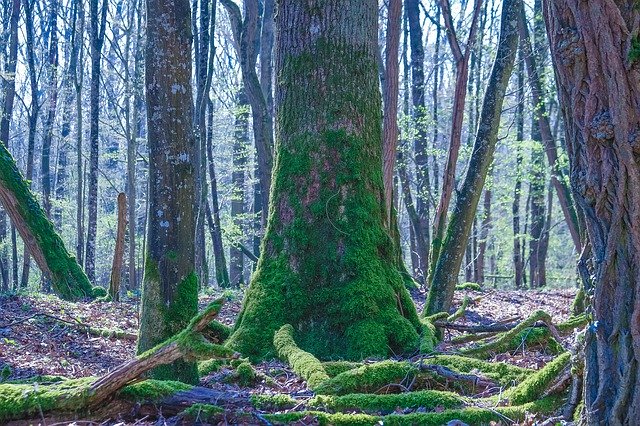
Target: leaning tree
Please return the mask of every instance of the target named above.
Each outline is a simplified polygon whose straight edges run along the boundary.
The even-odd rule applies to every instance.
[[[587,330],[585,342],[585,415],[588,424],[637,424],[640,414],[640,194],[640,49],[640,9],[636,0],[547,0],[544,11],[561,101],[563,105],[573,193],[584,214],[594,260],[592,299],[593,322]]]
[[[149,219],[147,229],[147,249],[144,274],[138,350],[142,352],[155,346],[185,328],[197,311],[197,277],[195,271],[195,162],[196,147],[192,124],[193,114],[191,42],[192,38],[189,0],[147,0],[146,88],[149,159]],[[198,378],[195,363],[177,362],[154,369],[153,377],[197,383]]]
[[[273,332],[288,322],[294,327],[296,340],[302,348],[322,358],[340,357],[354,359],[400,353],[417,348],[420,323],[397,266],[396,249],[387,231],[382,172],[381,98],[377,73],[377,0],[326,0],[314,3],[295,0],[280,0],[276,20],[276,53],[276,153],[269,219],[258,265],[229,343],[242,353],[257,358],[272,353]]]

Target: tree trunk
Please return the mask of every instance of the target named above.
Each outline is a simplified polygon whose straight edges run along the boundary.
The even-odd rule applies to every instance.
[[[258,52],[256,48],[259,42],[260,34],[259,9],[258,0],[244,0],[245,12],[244,21],[238,5],[231,0],[221,0],[229,15],[240,64],[243,83],[251,107],[254,137],[255,141],[257,162],[257,172],[260,186],[258,191],[259,199],[261,227],[266,223],[269,200],[269,193],[271,186],[271,176],[273,161],[273,122],[255,66]]]
[[[424,122],[426,118],[425,91],[423,35],[420,17],[419,0],[407,0],[406,4],[411,52],[411,94],[413,109],[413,124],[416,134],[414,142],[416,177],[417,184],[416,193],[416,210],[418,222],[413,234],[416,241],[417,256],[418,263],[414,268],[414,274],[420,284],[425,284],[428,267],[430,240],[430,196],[431,188],[429,180],[428,153],[428,145],[426,127]],[[434,98],[433,114],[436,125],[438,112],[437,99]],[[434,84],[437,88],[438,68],[437,64],[434,68]],[[434,139],[437,139],[437,124],[434,129]],[[437,40],[436,55],[439,48],[439,40]]]
[[[516,288],[522,288],[524,284],[523,280],[524,264],[521,249],[523,245],[520,222],[520,211],[522,184],[522,163],[523,159],[522,150],[522,142],[524,139],[524,65],[522,59],[523,54],[521,49],[518,50],[518,67],[516,121],[516,164],[514,190],[514,195],[512,205],[513,250],[514,278]]]
[[[222,234],[218,193],[217,179],[215,171],[213,155],[213,144],[212,131],[210,128],[210,135],[207,139],[207,154],[209,161],[209,173],[212,201],[212,205],[210,213],[211,217],[210,230],[214,255],[216,277],[216,281],[219,286],[224,288],[229,287],[230,283],[229,273],[227,268],[226,261],[222,239]],[[208,108],[214,108],[211,103]],[[206,209],[210,209],[207,204]],[[210,126],[212,126],[211,119]],[[207,211],[205,214],[209,214]]]
[[[595,274],[592,304],[593,322],[586,330],[584,414],[587,424],[634,425],[640,417],[640,372],[637,361],[640,357],[640,233],[640,164],[640,69],[638,61],[637,36],[640,29],[640,11],[633,0],[591,0],[587,2],[572,0],[558,0],[545,3],[544,15],[549,36],[559,90],[559,97],[563,107],[572,186],[577,201],[585,214],[587,232],[592,246]]]
[[[498,48],[487,88],[485,94],[472,156],[469,163],[468,170],[457,199],[442,247],[442,253],[435,268],[431,287],[428,296],[424,314],[429,315],[450,309],[465,248],[488,171],[493,160],[504,97],[515,59],[518,39],[517,26],[517,7],[521,0],[505,0],[503,3],[501,25]]]
[[[531,154],[531,165],[529,173],[530,179],[529,191],[530,209],[529,256],[529,284],[531,288],[536,288],[540,286],[540,280],[539,278],[541,266],[540,245],[546,218],[546,203],[545,199],[546,179],[544,155],[542,144],[540,142],[540,133],[535,119],[532,123],[531,139],[534,143]],[[536,107],[535,102],[533,107]]]
[[[11,5],[10,25],[9,34],[9,54],[8,59],[5,65],[5,72],[7,77],[3,78],[3,91],[4,95],[2,109],[2,113],[0,116],[0,144],[8,150],[10,131],[10,124],[13,114],[14,103],[16,91],[15,82],[15,78],[9,77],[15,75],[17,63],[18,43],[18,32],[20,13],[20,0],[12,0]],[[0,264],[2,268],[2,286],[4,290],[8,290],[9,285],[8,260],[6,249],[2,248],[0,255]],[[0,235],[0,243],[3,243],[7,235],[6,228],[6,212],[3,210],[0,214],[0,219],[2,222],[2,232]]]
[[[26,181],[31,182],[33,178],[35,140],[37,129],[38,118],[40,110],[38,81],[34,48],[35,41],[34,18],[33,14],[34,0],[25,0],[25,29],[27,42],[26,45],[26,53],[30,84],[31,104],[30,110],[27,115],[28,117],[28,137],[27,150]],[[21,287],[26,288],[28,284],[30,272],[31,258],[27,245],[25,244],[23,255],[23,267],[21,279]]]
[[[77,237],[76,246],[76,258],[79,263],[83,265],[84,255],[84,191],[85,187],[84,182],[83,155],[83,121],[82,98],[82,90],[84,74],[84,66],[76,66],[74,72],[73,76],[75,92],[76,120],[76,162],[77,184],[76,211],[76,233]],[[73,28],[73,44],[72,49],[77,52],[78,58],[78,64],[83,64],[84,56],[83,40],[85,16],[83,2],[77,2],[77,19]]]
[[[190,11],[188,0],[147,0],[146,86],[149,159],[149,210],[145,267],[138,347],[140,353],[152,348],[185,327],[197,311],[198,278],[195,272],[195,251],[194,242],[197,198],[195,180],[196,139],[193,130],[193,102],[191,80],[192,69]],[[194,384],[198,379],[196,364],[181,361],[157,368],[151,373],[155,378],[179,380]]]
[[[429,266],[430,272],[428,282],[433,284],[433,273],[439,257],[447,223],[447,214],[452,197],[455,184],[455,174],[460,146],[468,79],[468,69],[470,54],[472,49],[469,43],[475,40],[478,18],[480,12],[482,0],[475,0],[472,20],[466,50],[462,53],[453,25],[449,0],[440,0],[440,6],[442,10],[447,30],[447,35],[456,65],[456,78],[453,107],[453,112],[450,142],[444,171],[442,187],[434,221],[434,227]]]
[[[249,104],[243,89],[241,88],[238,93],[237,96],[233,150],[233,169],[232,173],[233,193],[231,204],[231,215],[235,229],[234,238],[241,242],[244,237],[245,230],[244,225],[245,217],[245,174],[247,165],[248,133]],[[244,255],[238,245],[235,244],[230,247],[230,265],[229,272],[231,285],[237,287],[244,282]]]
[[[44,135],[42,145],[41,172],[41,176],[43,199],[43,208],[47,216],[51,217],[51,184],[50,161],[51,145],[53,137],[53,129],[55,121],[58,93],[57,80],[58,56],[58,32],[57,28],[58,12],[58,0],[52,0],[50,5],[49,28],[51,33],[48,56],[47,60],[48,64],[49,79],[48,98],[49,103],[47,115],[44,128]]]
[[[485,256],[487,248],[487,241],[491,225],[491,213],[492,191],[489,187],[484,191],[483,210],[483,214],[481,224],[480,234],[478,246],[478,254],[476,262],[477,278],[476,282],[480,284],[484,284],[484,278],[485,274],[484,272]]]
[[[538,31],[537,38],[534,42],[534,48],[532,48],[524,9],[523,6],[519,13],[519,33],[522,41],[521,45],[526,66],[531,92],[535,124],[533,128],[539,135],[540,140],[542,141],[551,172],[551,178],[558,197],[559,202],[577,252],[581,252],[580,229],[576,212],[573,203],[570,190],[563,172],[558,163],[558,152],[549,122],[549,118],[546,109],[542,83],[540,77],[540,70],[534,53],[544,51],[543,43],[540,39],[544,37],[544,31]]]
[[[284,0],[279,3],[277,18],[276,73],[279,77],[276,89],[277,155],[270,215],[262,252],[230,344],[245,355],[255,358],[267,356],[272,350],[273,333],[287,322],[295,327],[299,346],[321,358],[338,357],[354,359],[416,350],[420,324],[397,265],[396,248],[387,231],[382,169],[381,102],[377,74],[377,1],[329,0],[312,6],[296,0]]]
[[[385,80],[383,92],[384,98],[383,137],[383,180],[385,195],[387,222],[389,227],[391,224],[391,216],[393,212],[394,174],[399,131],[397,119],[398,109],[399,81],[399,64],[398,60],[402,15],[402,0],[390,0],[388,4],[388,13],[386,33],[385,58]]]
[[[120,297],[120,291],[125,245],[125,237],[127,221],[126,212],[127,201],[125,193],[119,193],[117,199],[117,229],[113,260],[109,285],[109,295],[113,301],[119,301]]]
[[[90,146],[87,200],[88,214],[86,247],[84,256],[86,273],[91,282],[95,282],[95,253],[97,229],[98,195],[99,140],[100,83],[101,63],[101,55],[105,34],[106,16],[108,4],[108,0],[102,0],[102,6],[99,8],[99,0],[90,0],[90,30],[91,64],[90,111]]]

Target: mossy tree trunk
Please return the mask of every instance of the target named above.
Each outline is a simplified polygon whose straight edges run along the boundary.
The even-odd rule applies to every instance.
[[[146,90],[149,157],[149,210],[147,231],[146,258],[144,275],[138,351],[144,352],[185,328],[197,310],[197,278],[195,272],[195,210],[197,201],[195,178],[196,141],[192,126],[193,102],[191,83],[192,62],[191,47],[190,5],[188,0],[147,0]],[[156,378],[196,382],[198,378],[195,364],[178,361],[172,364],[155,369],[152,374]]]
[[[382,166],[381,100],[377,74],[377,2],[373,0],[324,0],[313,5],[295,0],[281,0],[276,18],[276,102],[277,144],[269,220],[259,262],[229,344],[244,354],[257,358],[273,354],[273,333],[285,323],[292,324],[299,347],[321,358],[341,357],[352,359],[406,352],[417,349],[420,323],[397,266],[397,249],[387,231]]]
[[[425,308],[425,314],[430,315],[443,311],[448,311],[451,305],[459,272],[467,243],[487,174],[493,161],[505,93],[514,64],[518,41],[517,22],[517,13],[520,0],[504,0],[503,5],[498,49],[484,98],[471,159],[469,163],[468,170],[457,198],[441,251],[433,275],[432,283]]]
[[[21,236],[26,247],[45,277],[51,281],[52,288],[61,298],[73,300],[89,297],[93,296],[91,284],[74,257],[70,255],[66,249],[62,240],[56,232],[53,225],[48,219],[17,167],[14,159],[3,144],[0,147],[0,201]]]
[[[640,355],[640,216],[640,71],[638,36],[640,29],[640,11],[636,0],[591,0],[587,2],[575,0],[556,0],[545,4],[544,12],[556,74],[560,100],[564,107],[564,119],[573,193],[584,214],[594,262],[592,301],[593,323],[587,328],[585,352],[584,414],[588,424],[635,425],[640,417],[640,371],[638,367]]]

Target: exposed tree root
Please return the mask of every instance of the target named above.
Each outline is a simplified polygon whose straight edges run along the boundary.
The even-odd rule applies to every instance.
[[[567,349],[562,346],[562,338],[561,333],[565,333],[588,323],[585,315],[569,319],[567,322],[555,326],[552,321],[550,315],[543,311],[537,311],[528,318],[498,336],[494,340],[469,348],[463,349],[461,353],[468,356],[472,356],[481,358],[486,357],[493,353],[507,352],[517,349],[524,341],[541,344],[546,342],[550,347],[553,353],[560,353]],[[460,343],[464,339],[460,339],[455,343]]]

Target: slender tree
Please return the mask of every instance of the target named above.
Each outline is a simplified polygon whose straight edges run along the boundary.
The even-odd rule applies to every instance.
[[[90,281],[95,282],[95,253],[97,229],[98,199],[99,138],[100,92],[101,58],[105,35],[108,0],[103,0],[100,6],[100,0],[89,0],[90,26],[91,66],[90,107],[90,143],[87,200],[87,211],[88,215],[87,228],[87,236],[85,254],[85,269]]]
[[[465,51],[461,47],[454,26],[449,0],[440,0],[439,4],[442,11],[447,32],[447,37],[454,58],[456,69],[456,76],[451,133],[447,159],[445,166],[441,193],[434,220],[434,227],[432,243],[430,253],[430,278],[438,260],[447,224],[447,214],[452,197],[455,183],[455,173],[461,142],[461,138],[469,70],[469,60],[472,49],[470,44],[475,38],[482,0],[475,0],[467,44]],[[433,279],[429,278],[429,284]]]
[[[195,272],[195,248],[194,243],[197,195],[195,191],[195,159],[197,146],[193,129],[193,100],[191,82],[192,70],[190,8],[188,0],[147,0],[146,53],[145,61],[149,160],[149,222],[147,228],[146,255],[138,347],[139,353],[148,350],[184,328],[197,311],[198,279]],[[170,365],[157,368],[153,373],[154,377],[195,383],[198,379],[195,363],[178,361]]]
[[[7,149],[9,145],[10,125],[13,114],[14,104],[16,92],[16,81],[15,77],[17,64],[18,42],[18,30],[21,4],[20,0],[13,0],[11,3],[11,11],[9,21],[9,52],[2,79],[2,85],[4,96],[0,118],[0,144]],[[0,253],[0,264],[2,279],[2,287],[4,291],[8,290],[9,284],[9,272],[8,258],[4,249]],[[0,214],[0,225],[1,229],[0,238],[0,243],[4,243],[7,234],[6,221],[6,212],[3,210]],[[14,280],[18,278],[14,275]]]
[[[493,161],[505,93],[514,64],[518,43],[517,20],[518,7],[521,0],[504,0],[502,7],[501,28],[496,55],[482,105],[473,151],[461,189],[458,195],[442,246],[442,251],[435,268],[425,310],[426,315],[448,310],[451,304],[466,245],[487,175]]]
[[[587,2],[572,0],[545,1],[544,13],[562,106],[573,193],[584,214],[594,262],[594,284],[592,302],[593,321],[586,331],[585,343],[584,416],[588,425],[605,424],[616,425],[635,424],[640,416],[640,372],[637,361],[640,357],[640,208],[640,167],[638,160],[640,149],[640,76],[637,36],[640,29],[640,10],[634,0],[591,0]]]
[[[276,20],[276,104],[277,144],[271,212],[259,262],[244,302],[242,311],[229,344],[252,358],[266,356],[272,349],[273,333],[285,323],[293,324],[299,346],[323,358],[343,356],[349,360],[416,349],[420,324],[397,265],[397,254],[387,230],[382,168],[381,102],[377,76],[377,2],[373,0],[327,0],[313,5],[295,0],[280,0]]]

